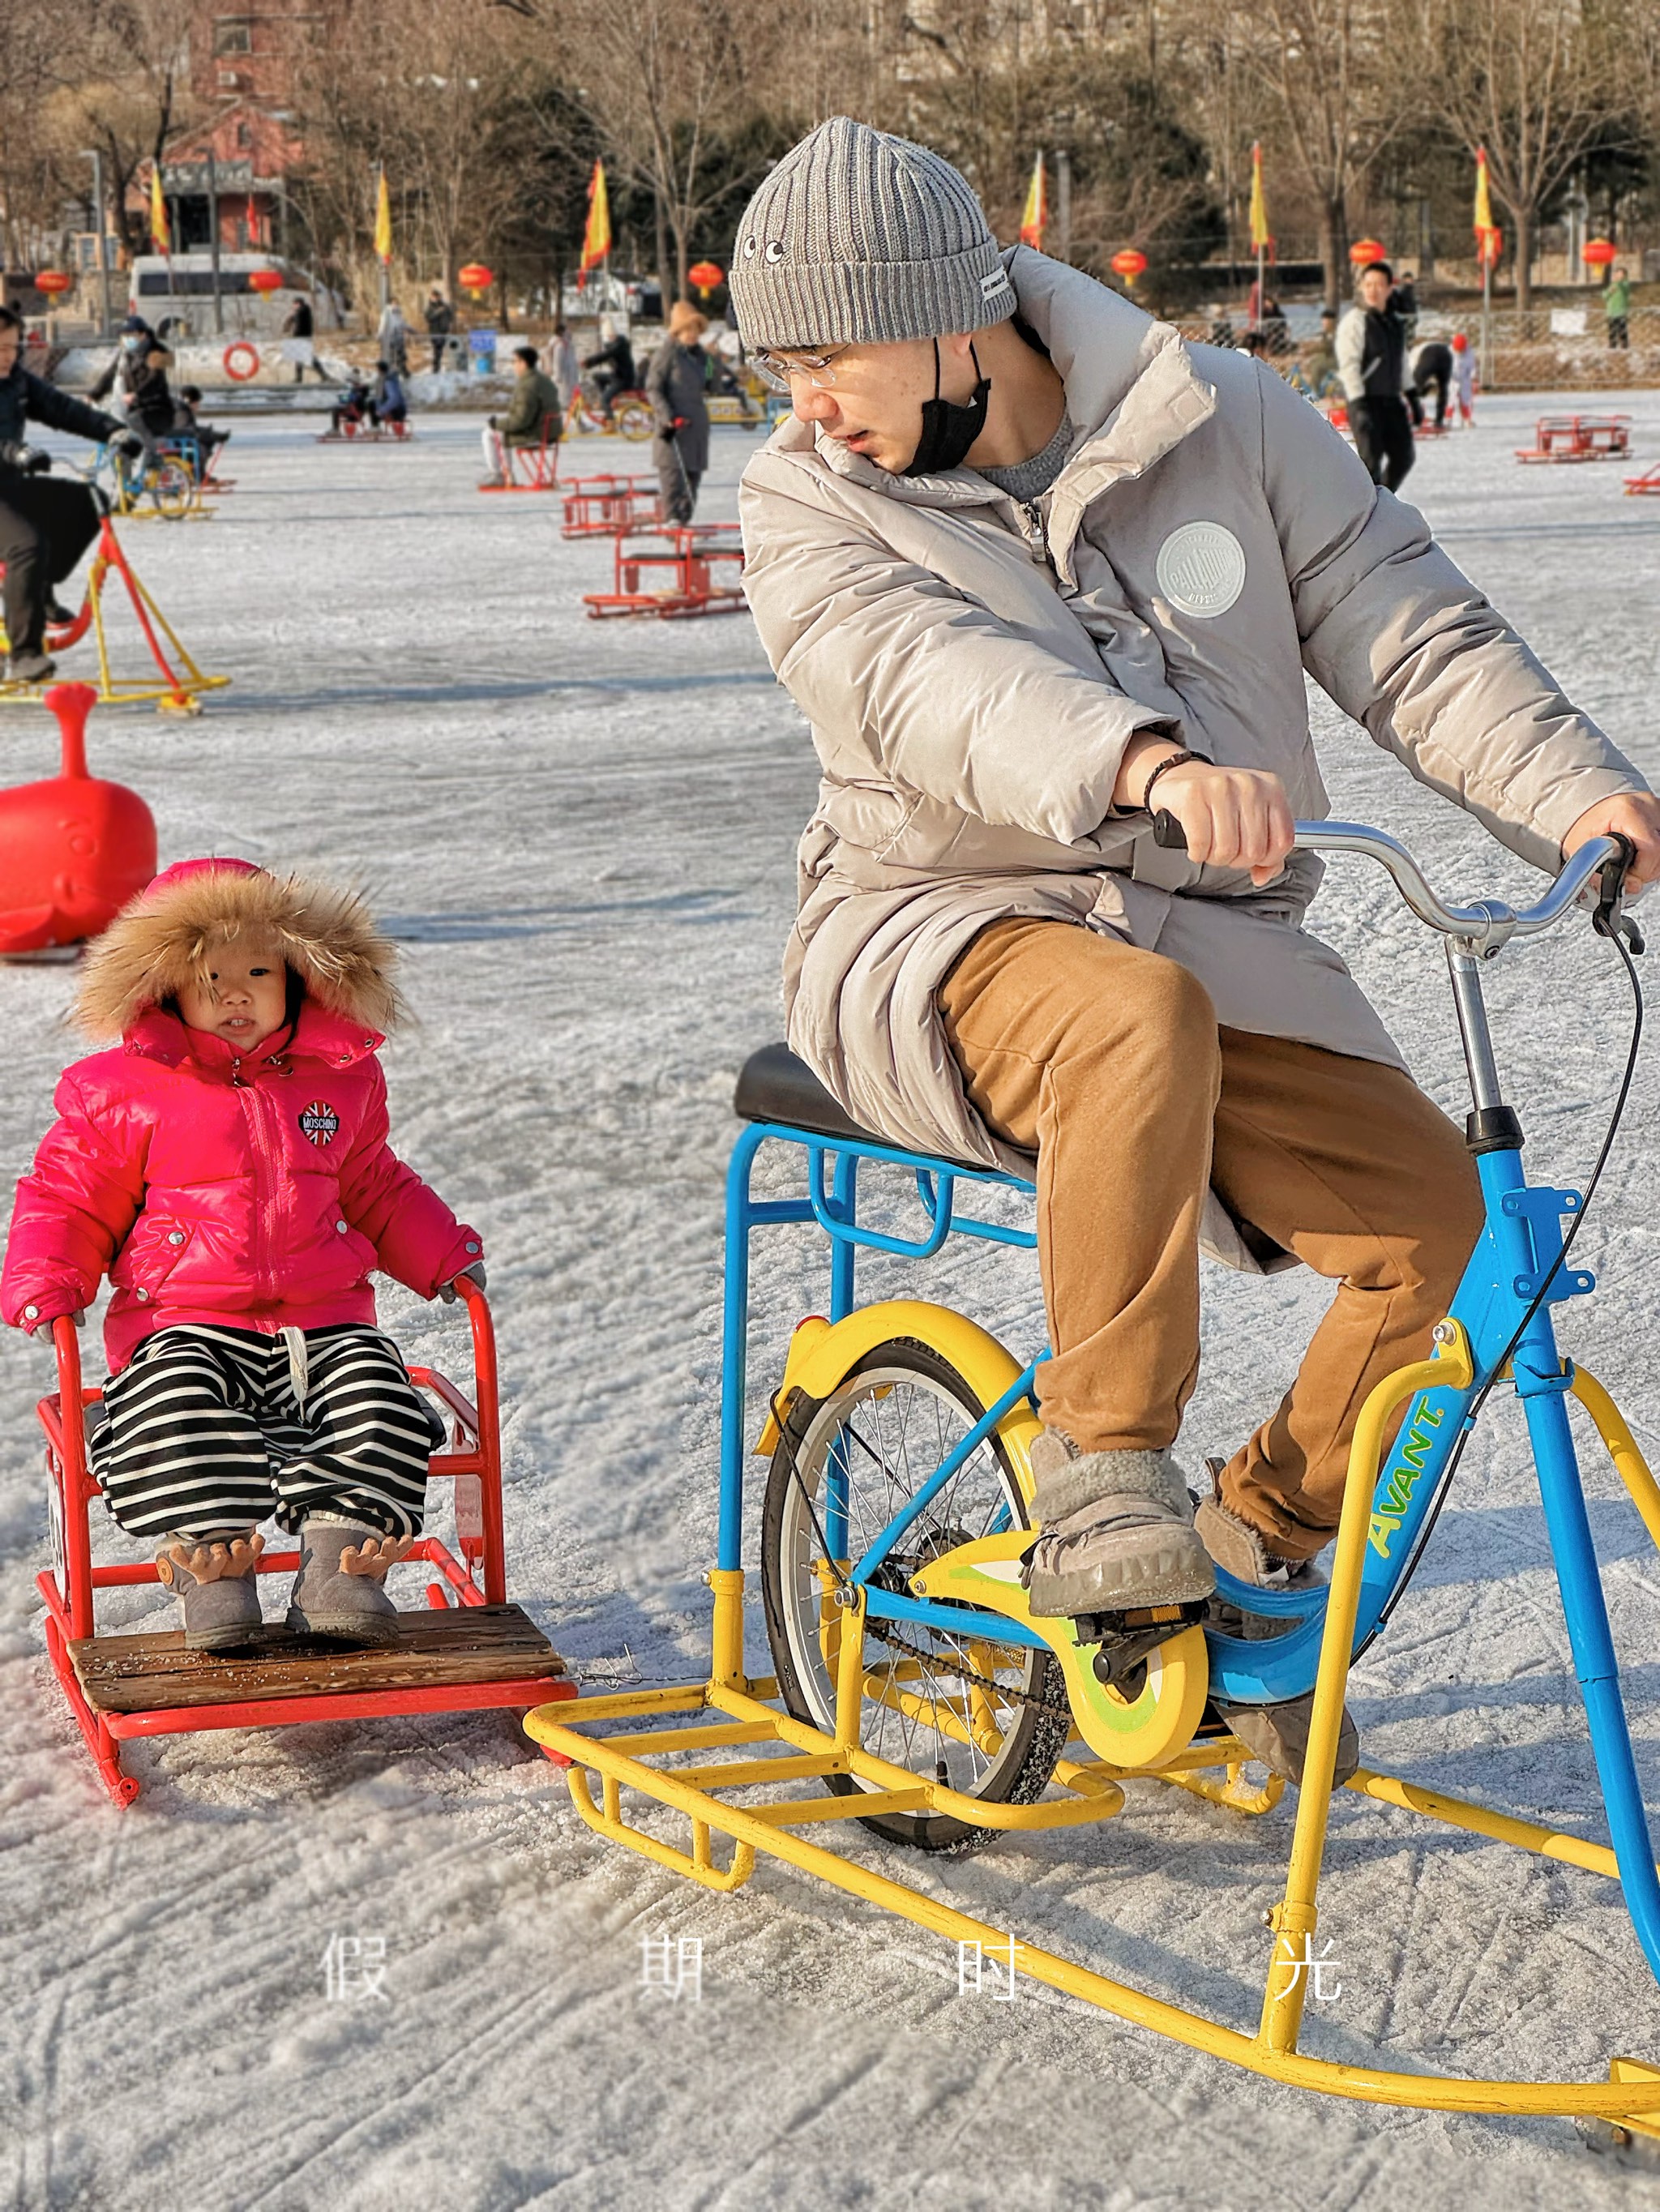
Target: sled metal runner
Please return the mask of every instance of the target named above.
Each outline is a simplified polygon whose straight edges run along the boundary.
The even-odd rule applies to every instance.
[[[608,593],[585,595],[584,603],[592,618],[639,615],[684,618],[741,609],[746,604],[737,580],[745,558],[737,525],[657,523],[617,532],[614,590]],[[658,589],[647,588],[643,579],[660,573],[666,579]],[[722,569],[730,569],[733,580],[728,585],[719,580]]]
[[[463,1277],[476,1372],[471,1400],[441,1373],[417,1365],[410,1379],[435,1401],[450,1425],[450,1445],[432,1456],[429,1475],[452,1486],[454,1546],[428,1534],[409,1557],[429,1567],[427,1616],[410,1614],[400,1644],[358,1651],[269,1626],[251,1639],[246,1653],[185,1652],[181,1632],[129,1635],[96,1633],[94,1608],[97,1592],[160,1583],[155,1562],[93,1565],[88,1509],[100,1491],[87,1459],[84,1411],[100,1395],[82,1387],[77,1332],[66,1316],[53,1324],[59,1389],[38,1405],[46,1440],[54,1564],[38,1576],[50,1663],[106,1787],[117,1806],[131,1804],[142,1785],[121,1766],[121,1746],[134,1738],[424,1713],[527,1708],[542,1701],[575,1698],[575,1688],[546,1639],[506,1597],[496,1349],[485,1296]],[[297,1571],[298,1551],[265,1552],[257,1565],[260,1575]]]
[[[83,604],[70,623],[48,630],[46,646],[52,655],[65,653],[91,633],[97,652],[98,671],[94,684],[99,703],[108,705],[149,705],[163,714],[197,714],[204,694],[229,686],[229,676],[207,673],[198,665],[131,565],[118,539],[106,504],[88,572]],[[106,624],[112,576],[121,585],[154,672],[117,675]],[[0,682],[0,704],[41,704],[51,684],[64,679],[60,674],[41,683]],[[0,630],[0,654],[10,648]]]
[[[642,474],[629,475],[603,472],[567,479],[562,487],[564,501],[562,536],[568,540],[593,536],[611,536],[654,526],[659,518],[660,492],[655,477]]]
[[[1298,2048],[1347,1676],[1354,1658],[1385,1627],[1450,1482],[1462,1439],[1495,1387],[1521,1397],[1612,1845],[1362,1767],[1348,1790],[1368,1800],[1621,1881],[1635,1936],[1660,1976],[1660,1881],[1633,1761],[1566,1403],[1571,1395],[1589,1419],[1659,1548],[1660,1491],[1622,1418],[1597,1381],[1557,1351],[1551,1309],[1595,1287],[1570,1260],[1561,1226],[1582,1211],[1580,1193],[1530,1186],[1506,1130],[1482,999],[1481,966],[1511,938],[1548,927],[1585,899],[1600,870],[1623,865],[1614,840],[1583,848],[1538,906],[1518,914],[1498,902],[1445,905],[1403,849],[1381,834],[1341,823],[1298,824],[1298,843],[1383,861],[1413,911],[1446,937],[1475,1111],[1471,1121],[1487,1223],[1431,1357],[1404,1367],[1371,1391],[1356,1427],[1329,1588],[1259,1591],[1218,1572],[1225,1603],[1286,1621],[1286,1632],[1260,1639],[1178,1625],[1145,1671],[1108,1689],[1078,1666],[1079,1625],[1028,1615],[1018,1579],[1006,1571],[1033,1532],[1006,1518],[952,1548],[915,1545],[928,1504],[975,1454],[994,1448],[1030,1502],[1037,1363],[1024,1366],[970,1318],[916,1300],[855,1304],[855,1261],[860,1249],[927,1259],[953,1234],[1030,1247],[1032,1232],[964,1210],[960,1194],[993,1188],[1031,1191],[1016,1177],[888,1145],[854,1123],[776,1047],[756,1056],[740,1079],[739,1135],[728,1179],[718,1563],[707,1577],[714,1601],[709,1678],[705,1683],[642,1688],[537,1709],[524,1726],[567,1774],[574,1803],[596,1832],[705,1887],[741,1887],[764,1854],[958,1942],[1006,1951],[1020,1972],[1146,2029],[1262,2075],[1340,2097],[1408,2107],[1518,2116],[1572,2116],[1585,2125],[1660,2136],[1660,2068],[1615,2057],[1607,2082],[1454,2077],[1310,2056]],[[1213,2021],[980,1919],[820,1841],[828,1824],[943,1817],[982,1829],[1029,1832],[1115,1818],[1125,1807],[1125,1784],[1154,1779],[1247,1814],[1267,1812],[1282,1785],[1254,1786],[1240,1740],[1202,1722],[1208,1692],[1229,1705],[1274,1704],[1313,1689],[1306,1765],[1255,2027]],[[812,1516],[826,1707],[810,1719],[796,1710],[776,1676],[746,1675],[742,1556],[751,1241],[778,1224],[816,1225],[830,1242],[829,1315],[798,1327],[756,1449],[786,1455]],[[1018,1694],[1003,1693],[973,1654],[1044,1645],[1066,1670],[1070,1736],[1037,1802],[998,1802],[869,1748],[865,1740],[886,1715],[909,1716],[943,1745],[982,1744],[1018,1724]],[[879,1407],[897,1386],[896,1347],[926,1346],[965,1384],[964,1430],[935,1466],[930,1448],[907,1463],[891,1521],[859,1559],[846,1504],[849,1440],[871,1450],[837,1395],[863,1374]],[[861,1170],[912,1178],[924,1215],[915,1235],[860,1218]],[[806,1195],[753,1189],[755,1162],[763,1146],[798,1159]],[[801,1476],[795,1440],[828,1435],[818,1492]],[[929,1670],[912,1639],[930,1631],[957,1655]],[[1617,876],[1603,874],[1601,920],[1620,927]],[[689,1837],[670,1841],[664,1814],[681,1816]]]
[[[1543,416],[1535,422],[1535,443],[1532,448],[1516,449],[1516,459],[1525,463],[1575,463],[1624,458],[1629,453],[1629,417],[1622,415],[1602,416],[1573,415]]]

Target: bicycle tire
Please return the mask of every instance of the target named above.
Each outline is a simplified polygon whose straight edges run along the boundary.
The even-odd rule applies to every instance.
[[[798,1393],[786,1416],[770,1467],[763,1510],[762,1580],[767,1628],[781,1696],[793,1717],[824,1729],[834,1725],[833,1672],[821,1599],[824,1578],[801,1554],[823,1532],[806,1510],[807,1498],[821,1513],[830,1448],[855,1407],[890,1401],[905,1387],[921,1389],[938,1406],[955,1407],[957,1434],[964,1434],[985,1410],[970,1383],[944,1356],[919,1340],[896,1337],[860,1358],[823,1399]],[[1072,1730],[1062,1673],[1052,1654],[976,1637],[976,1671],[1007,1682],[1012,1696],[993,1726],[1000,1739],[995,1753],[962,1741],[927,1717],[955,1709],[939,1692],[938,1675],[952,1676],[947,1661],[928,1674],[933,1693],[919,1697],[888,1683],[888,1692],[926,1710],[909,1715],[877,1698],[866,1697],[860,1741],[895,1763],[935,1780],[943,1764],[952,1787],[989,1803],[1032,1803],[1046,1789]],[[965,1535],[952,1512],[983,1518],[994,1502],[1020,1526],[1028,1522],[1018,1485],[1000,1440],[994,1437],[960,1470],[925,1516],[923,1542],[941,1550]],[[870,1817],[860,1824],[888,1840],[933,1853],[961,1854],[977,1847],[999,1832],[952,1814],[893,1814]],[[881,1518],[860,1530],[867,1542],[900,1502],[885,1467]],[[867,1667],[895,1664],[894,1649],[867,1632]],[[831,1775],[824,1783],[834,1795],[856,1796],[866,1787],[852,1777]],[[905,1624],[905,1645],[926,1642],[929,1632]],[[965,1682],[963,1703],[973,1710],[973,1686]],[[946,1425],[939,1424],[931,1449],[943,1443]]]

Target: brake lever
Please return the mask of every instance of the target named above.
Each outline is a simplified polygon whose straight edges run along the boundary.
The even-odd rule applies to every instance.
[[[1640,955],[1645,951],[1645,942],[1633,919],[1622,911],[1621,903],[1626,878],[1637,857],[1634,842],[1616,830],[1608,833],[1619,849],[1617,857],[1606,862],[1598,872],[1599,896],[1592,916],[1593,930],[1604,936],[1622,935],[1634,954]]]

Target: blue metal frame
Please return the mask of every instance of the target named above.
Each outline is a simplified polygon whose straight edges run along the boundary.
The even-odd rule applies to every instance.
[[[925,1259],[954,1233],[1032,1249],[1035,1235],[957,1213],[957,1185],[968,1181],[1032,1193],[1031,1183],[1005,1173],[970,1169],[873,1142],[832,1139],[786,1124],[748,1124],[735,1146],[727,1179],[719,1566],[741,1566],[750,1242],[756,1229],[772,1224],[817,1224],[831,1239],[830,1319],[838,1322],[853,1310],[859,1249]],[[1528,1185],[1519,1151],[1493,1151],[1477,1159],[1487,1222],[1451,1308],[1469,1337],[1475,1377],[1469,1390],[1427,1389],[1412,1401],[1377,1480],[1355,1634],[1357,1651],[1371,1639],[1409,1577],[1448,1477],[1456,1442],[1473,1424],[1472,1408],[1563,1248],[1561,1222],[1580,1210],[1579,1193]],[[1510,1363],[1537,1468],[1544,1515],[1614,1852],[1632,1921],[1652,1970],[1660,1977],[1660,1883],[1634,1764],[1608,1618],[1565,1401],[1573,1374],[1557,1347],[1551,1306],[1595,1289],[1590,1273],[1565,1267],[1522,1333]],[[1293,1595],[1265,1592],[1218,1572],[1219,1595],[1256,1613],[1294,1619],[1297,1626],[1267,1641],[1248,1641],[1207,1628],[1213,1688],[1229,1703],[1280,1703],[1313,1688],[1324,1623],[1325,1591]],[[964,1607],[938,1605],[870,1586],[869,1578],[916,1515],[1021,1398],[1036,1395],[1034,1361],[874,1540],[853,1570],[871,1613],[962,1631]],[[858,1219],[859,1164],[869,1158],[913,1172],[927,1225],[911,1240],[865,1226]],[[754,1158],[768,1140],[799,1146],[807,1152],[807,1196],[758,1200],[751,1194]],[[1040,1644],[1035,1631],[998,1616],[998,1642]],[[832,1469],[827,1536],[846,1547]],[[826,1191],[826,1154],[836,1159]]]

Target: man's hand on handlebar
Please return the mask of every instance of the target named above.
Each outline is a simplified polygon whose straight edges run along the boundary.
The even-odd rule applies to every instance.
[[[1262,887],[1280,873],[1295,843],[1293,816],[1280,779],[1270,772],[1223,767],[1198,759],[1182,762],[1158,777],[1151,804],[1175,817],[1185,835],[1188,854],[1194,861],[1219,867],[1249,870],[1254,884]],[[1155,740],[1128,750],[1113,794],[1117,805],[1136,809],[1146,803],[1146,784],[1160,763],[1178,750],[1170,740]]]
[[[1625,793],[1598,803],[1585,811],[1563,837],[1561,849],[1565,861],[1590,840],[1599,836],[1621,836],[1630,840],[1636,854],[1625,881],[1627,892],[1634,893],[1660,878],[1660,798],[1651,793]],[[1174,771],[1158,786],[1161,804],[1165,787],[1181,772]]]

